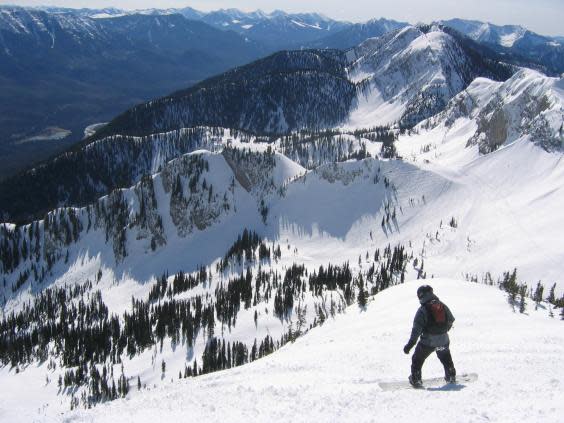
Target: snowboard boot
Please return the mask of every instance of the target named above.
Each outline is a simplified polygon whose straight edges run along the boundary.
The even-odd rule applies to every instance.
[[[410,384],[415,388],[420,388],[423,386],[422,383],[421,372],[413,372],[408,378]]]
[[[448,383],[456,383],[456,371],[454,367],[450,367],[450,368],[445,369],[445,381]]]

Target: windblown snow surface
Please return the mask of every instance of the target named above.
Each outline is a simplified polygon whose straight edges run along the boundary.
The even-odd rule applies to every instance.
[[[564,411],[564,365],[561,358],[564,353],[564,334],[561,322],[547,317],[547,310],[542,307],[525,315],[513,312],[504,295],[497,288],[449,279],[431,280],[437,294],[453,309],[456,320],[451,336],[453,358],[459,372],[475,372],[479,374],[478,382],[466,385],[461,384],[426,390],[404,390],[384,393],[378,386],[379,381],[404,380],[409,372],[410,359],[401,350],[408,337],[412,317],[418,306],[414,293],[419,284],[415,281],[391,288],[375,296],[364,313],[354,305],[337,319],[317,328],[273,355],[246,366],[193,379],[179,381],[89,410],[70,413],[64,421],[109,422],[200,421],[215,422],[274,422],[281,421],[304,422],[375,422],[382,421],[411,422],[437,421],[446,422],[510,422],[515,421],[560,422]],[[442,367],[433,354],[424,366],[424,376],[442,376]]]

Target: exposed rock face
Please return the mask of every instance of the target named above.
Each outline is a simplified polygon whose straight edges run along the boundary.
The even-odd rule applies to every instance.
[[[170,215],[179,236],[184,237],[190,234],[196,229],[202,230],[213,224],[223,212],[229,211],[232,203],[229,199],[233,194],[227,186],[214,186],[206,177],[210,178],[209,172],[210,166],[206,156],[201,154],[187,155],[174,162],[162,172],[162,181],[165,192],[170,193]]]
[[[496,150],[506,142],[508,132],[507,127],[508,123],[506,117],[502,108],[496,108],[492,113],[478,118],[478,129],[475,135],[469,140],[468,145],[479,144],[479,150],[481,154],[486,154]]]
[[[150,248],[153,250],[166,244],[166,240],[161,217],[158,210],[158,205],[154,191],[153,178],[149,176],[143,178],[139,184],[135,188],[135,192],[139,200],[139,211],[136,216],[135,223],[139,227],[136,240],[148,239],[150,242]]]
[[[564,99],[562,95],[564,83],[561,78],[551,78],[532,70],[522,69],[511,78],[503,83],[498,83],[481,79],[475,81],[465,90],[453,98],[442,112],[422,123],[419,128],[430,129],[443,125],[450,128],[459,118],[474,120],[476,124],[476,130],[467,141],[467,146],[478,145],[480,154],[487,154],[524,136],[528,136],[531,141],[548,151],[564,149]]]

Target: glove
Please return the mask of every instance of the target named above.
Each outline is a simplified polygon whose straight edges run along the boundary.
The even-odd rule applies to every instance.
[[[405,354],[409,354],[411,349],[413,346],[413,344],[409,343],[408,343],[404,346],[403,350]]]

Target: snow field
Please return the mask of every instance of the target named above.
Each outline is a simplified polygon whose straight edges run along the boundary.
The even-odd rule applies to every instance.
[[[401,351],[409,335],[412,318],[418,306],[415,291],[419,283],[414,281],[388,289],[376,295],[364,313],[354,305],[341,315],[270,356],[239,368],[182,381],[138,394],[89,410],[80,410],[69,414],[64,421],[108,422],[113,421],[135,422],[191,419],[215,422],[269,421],[324,422],[350,421],[365,422],[388,421],[511,422],[559,422],[564,409],[561,399],[564,394],[562,355],[564,351],[564,337],[559,320],[549,318],[543,305],[536,311],[531,303],[526,315],[513,312],[503,293],[494,287],[447,279],[428,280],[440,298],[448,304],[457,319],[451,333],[451,347],[458,372],[476,372],[480,376],[476,383],[440,388],[432,391],[408,390],[381,392],[377,381],[403,380],[409,372],[410,359]],[[433,354],[424,365],[424,376],[442,376],[441,365]]]

